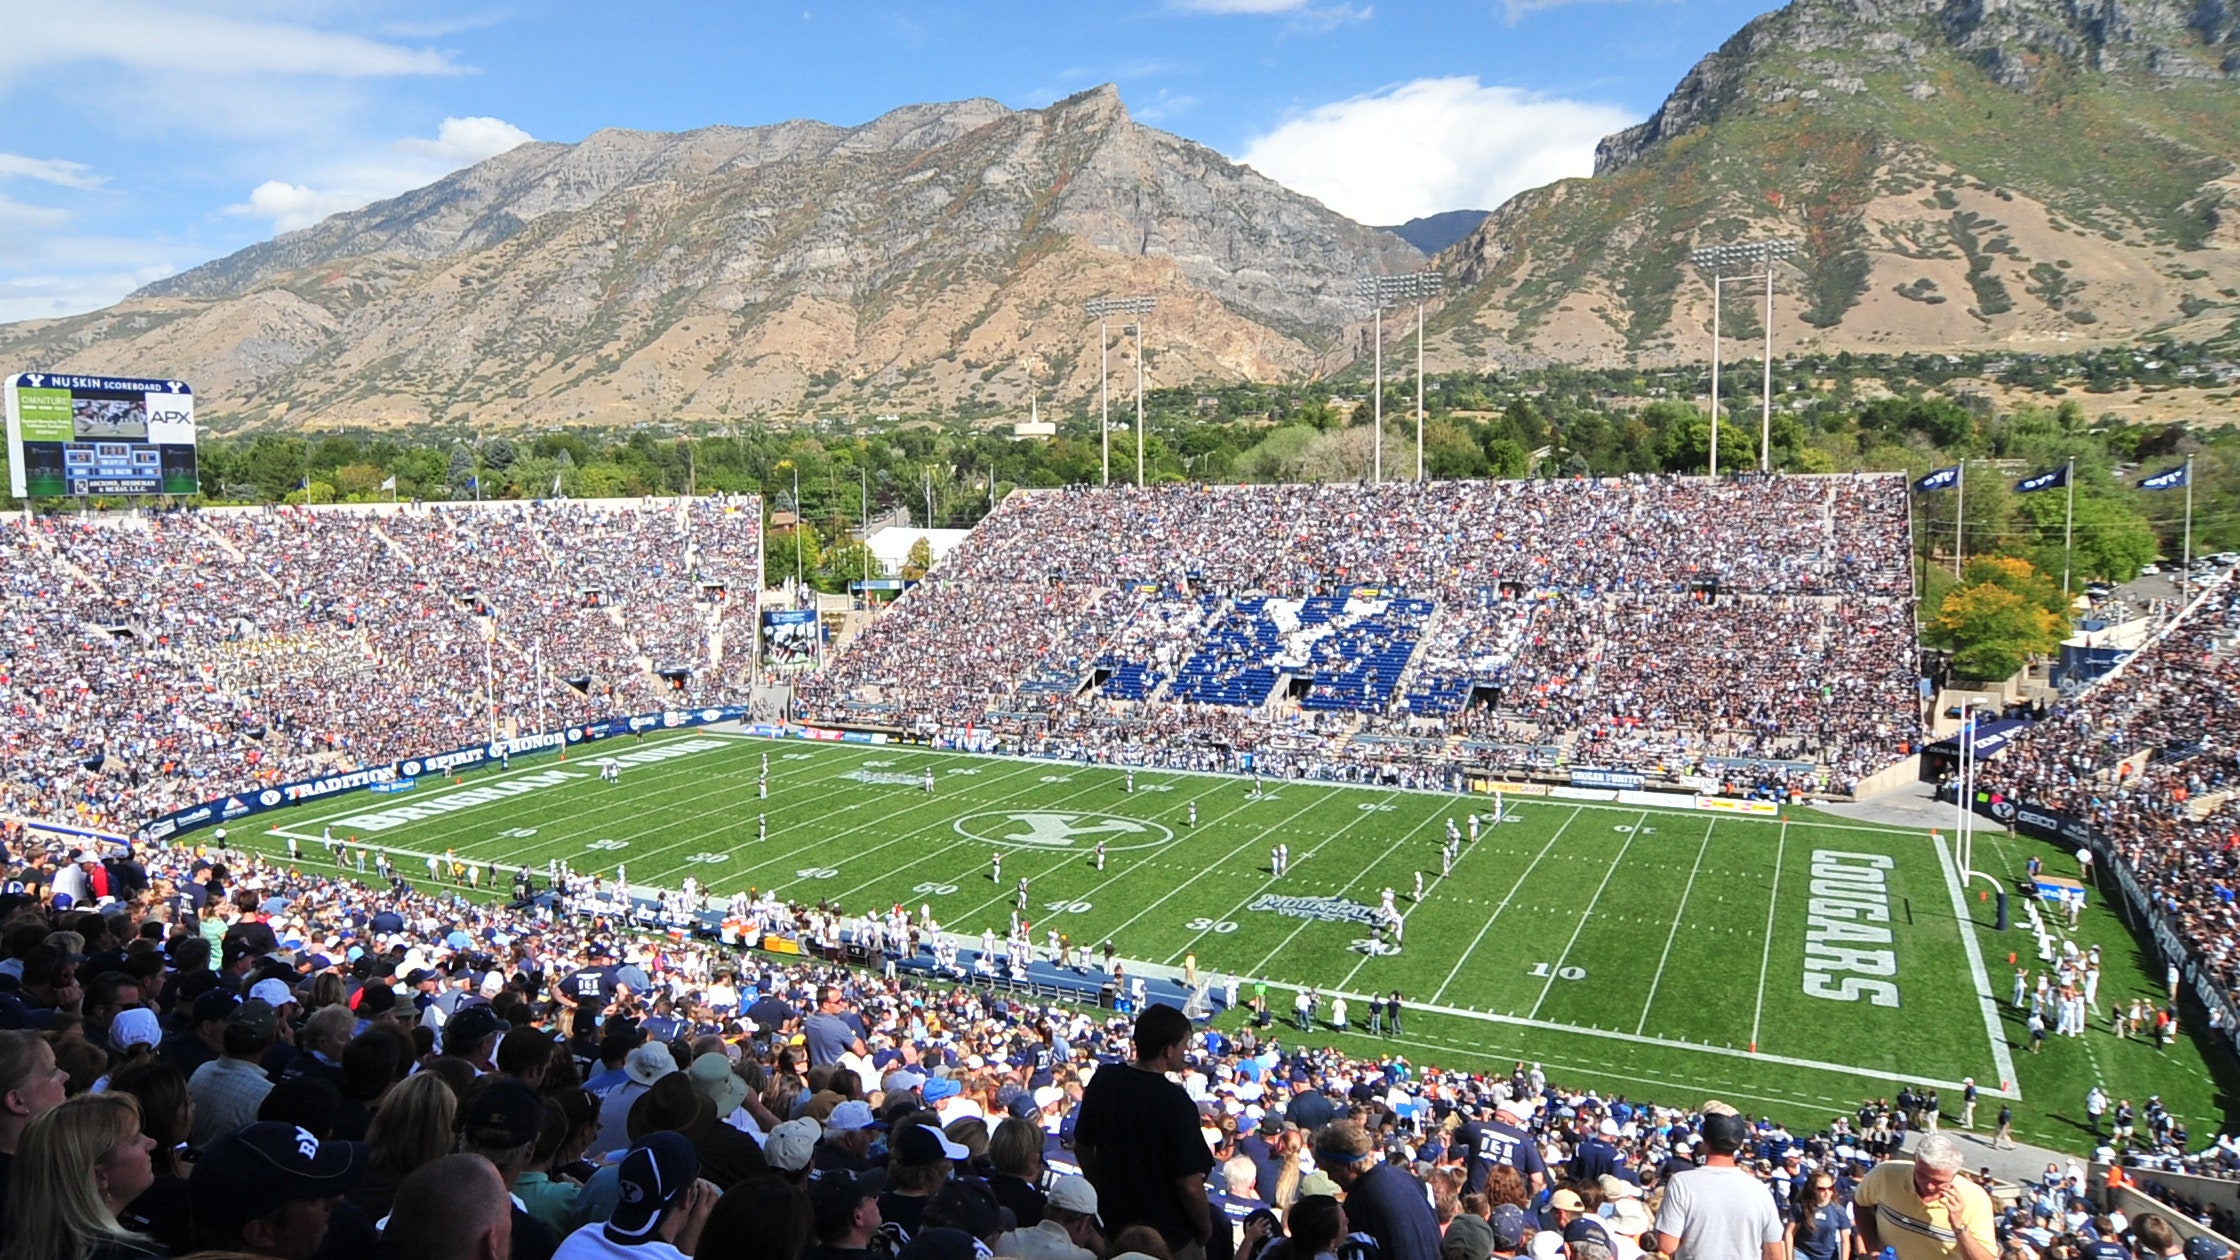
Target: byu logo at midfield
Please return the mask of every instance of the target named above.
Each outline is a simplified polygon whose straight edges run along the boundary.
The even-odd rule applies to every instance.
[[[1107,815],[1052,811],[1019,810],[973,813],[957,820],[953,828],[964,837],[1000,845],[1084,850],[1102,842],[1109,851],[1155,847],[1173,840],[1174,833],[1162,824]]]

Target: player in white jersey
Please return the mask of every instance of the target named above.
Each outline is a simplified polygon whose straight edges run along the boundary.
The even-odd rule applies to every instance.
[[[1450,843],[1459,839],[1460,831],[1455,821],[1450,816],[1445,823],[1446,836]]]
[[[991,881],[1000,885],[1002,881],[1002,854],[999,850],[992,854],[992,864]]]
[[[766,774],[758,779],[758,799],[767,799],[768,793],[768,780]]]
[[[758,828],[757,843],[767,841],[767,815],[758,815]]]
[[[1478,814],[1472,813],[1468,818],[1468,839],[1473,843],[1477,842],[1480,837],[1481,820]]]
[[[1198,813],[1195,801],[1188,802],[1187,821],[1187,825],[1193,828],[1197,825],[1197,817]]]
[[[1106,850],[1105,842],[1100,839],[1095,846],[1093,857],[1095,869],[1101,873],[1105,868]]]
[[[1424,878],[1423,873],[1420,869],[1414,872],[1414,883],[1412,900],[1420,903],[1424,893]]]
[[[1029,902],[1029,885],[1027,877],[1021,876],[1017,885],[1017,908],[1022,912],[1027,910]]]
[[[926,794],[933,794],[935,786],[935,776],[933,771],[930,767],[924,770],[922,782],[923,790]]]
[[[1381,909],[1383,914],[1388,917],[1397,917],[1395,890],[1388,885],[1381,891]]]
[[[1124,775],[1125,791],[1131,795],[1135,790],[1135,770],[1131,767],[1126,770]]]

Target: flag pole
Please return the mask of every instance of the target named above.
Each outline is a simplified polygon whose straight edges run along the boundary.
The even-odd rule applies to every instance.
[[[1964,523],[1965,459],[1963,458],[1956,480],[1956,518],[1954,574],[1956,582],[1960,580],[1962,575],[1962,556],[1964,549]]]
[[[2191,555],[2191,522],[2193,511],[2193,493],[2191,475],[2193,456],[2189,454],[2186,458],[2185,472],[2186,501],[2183,551],[2182,592],[2190,589]]]
[[[2068,494],[2064,535],[2064,567],[2062,588],[2065,604],[2069,598],[2071,586],[2073,519],[2074,511],[2074,455],[2069,457],[2065,473],[2065,482]]]

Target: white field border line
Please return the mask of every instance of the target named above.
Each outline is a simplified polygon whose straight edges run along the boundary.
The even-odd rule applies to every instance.
[[[662,856],[675,850],[718,836],[735,829],[735,824],[727,824],[721,827],[694,833],[672,844],[624,857],[624,861],[658,862]],[[727,883],[772,865],[797,859],[801,856],[801,851],[790,851],[748,866],[728,868],[721,872],[710,872],[722,876],[722,881]],[[849,829],[821,838],[817,843],[821,845],[890,820],[898,814],[917,809],[931,802],[931,798],[922,797],[912,804]],[[843,788],[813,793],[803,801],[793,801],[792,805],[797,806],[804,803],[812,803],[833,796],[848,795],[858,789],[852,786]],[[426,859],[430,854],[399,847],[378,845],[394,855],[401,855]],[[658,825],[625,834],[622,839],[633,840],[667,828]],[[728,814],[728,806],[700,811],[687,816],[687,820],[707,817],[711,815]],[[690,802],[724,794],[722,788],[713,788],[686,798]],[[1032,767],[1026,767],[1017,772],[990,780],[991,784],[1011,781]],[[641,883],[633,881],[632,887],[660,891],[666,886],[654,883]],[[455,813],[466,814],[482,809],[486,805],[475,805]],[[501,805],[507,803],[514,798],[502,798],[484,804],[489,805]],[[1009,796],[994,798],[999,801],[1011,799],[1024,793],[1014,793]],[[487,863],[485,859],[475,858],[470,853],[467,859]],[[717,880],[710,879],[712,896],[712,886]],[[515,774],[532,773],[526,770]],[[689,758],[699,754],[687,754]],[[678,767],[681,772],[686,767]]]
[[[994,847],[996,842],[978,841],[960,835],[919,856],[887,869],[869,879],[843,890],[824,894],[824,899],[835,902],[935,859],[963,845],[974,843],[986,843]],[[835,867],[872,855],[905,840],[913,839],[944,821],[952,824],[966,817],[991,811],[978,807],[978,802],[968,802],[973,808],[930,824],[923,825],[879,844],[851,853],[831,863]],[[1055,799],[1053,806],[1072,803],[1076,798],[1107,785],[1093,781],[1066,792]],[[821,846],[862,828],[858,827],[823,838],[817,842]],[[772,887],[773,892],[805,881],[798,878]],[[995,800],[1002,802],[1017,798],[1027,792],[1015,792]],[[957,877],[955,881],[962,887],[964,880],[971,878],[968,874]],[[1018,846],[1008,852],[1017,852],[1033,846]],[[1005,776],[997,782],[1009,781],[1016,776]],[[880,819],[862,826],[876,825]],[[1037,780],[1037,787],[1047,786]]]
[[[1714,816],[1707,825],[1705,834],[1699,844],[1699,850],[1675,913],[1674,919],[1647,997],[1644,1002],[1642,1015],[1635,1031],[1639,1033],[1644,1031],[1674,943],[1685,913],[1696,877],[1718,819]]]
[[[1304,856],[1309,861],[1324,848],[1379,811],[1361,807],[1351,820],[1322,837]],[[1211,917],[1220,921],[1226,921],[1241,913],[1246,905],[1288,877],[1289,866],[1287,861],[1285,876],[1271,875],[1256,889],[1248,893],[1225,912]],[[1208,935],[1208,931],[1198,931],[1164,960],[1170,965],[1192,951],[1197,943]],[[1302,919],[1289,936],[1255,966],[1255,970],[1263,968],[1295,938],[1312,920]],[[1393,794],[1388,793],[1374,804],[1388,805]],[[1352,879],[1358,879],[1362,872],[1357,872]],[[1350,878],[1345,887],[1350,887],[1352,882]]]
[[[382,804],[399,808],[415,800],[423,801],[444,798],[455,793],[561,768],[565,763],[555,759],[549,764],[526,765],[519,770],[501,770],[478,779],[468,780],[402,801],[389,801]],[[309,827],[329,825],[341,819],[364,813],[379,812],[384,807],[358,798],[364,793],[362,789],[326,801],[314,802],[292,808],[313,808],[319,805],[341,806],[345,800],[358,800],[357,804],[350,805],[335,813],[327,813],[301,822],[300,826]],[[307,835],[287,827],[276,827],[270,832],[260,834],[296,835],[299,839],[318,840],[316,836]],[[667,771],[659,770],[666,762],[657,762],[646,768],[647,772],[666,775]],[[701,754],[693,753],[666,760],[689,760]],[[437,771],[433,773],[448,777],[449,771]],[[429,823],[438,822],[438,817],[421,821]],[[665,744],[671,740],[659,740]],[[473,805],[469,810],[481,807]]]
[[[1900,1073],[1790,1056],[1750,1052],[1744,1049],[1686,1042],[1654,1036],[1570,1025],[1552,1021],[1417,1002],[1408,1006],[1409,1014],[1424,1012],[1461,1019],[1618,1041],[1626,1043],[1815,1070],[1900,1084],[1926,1084],[1940,1089],[1963,1090],[1962,1083],[1925,1077],[1918,1073]],[[1296,991],[1311,986],[1289,981],[1239,976],[1240,988],[1264,982],[1273,988]],[[2019,1100],[2020,1092],[2009,1089],[1987,1090],[1979,1083],[1979,1094]],[[1323,996],[1365,1000],[1376,995],[1321,989]]]
[[[1544,1056],[1540,1061],[1552,1071],[1559,1071],[1567,1079],[1573,1076],[1590,1076],[1629,1082],[1628,1090],[1650,1088],[1667,1091],[1670,1096],[1685,1097],[1706,1091],[1702,1081],[1681,1083],[1646,1075],[1636,1071],[1619,1071],[1585,1066],[1578,1061]],[[1502,1048],[1490,1046],[1464,1046],[1412,1037],[1379,1035],[1375,1039],[1377,1044],[1390,1043],[1468,1055],[1487,1060],[1529,1058],[1543,1054],[1543,1049]],[[1723,1085],[1715,1091],[1722,1097],[1739,1097],[1811,1111],[1826,1109],[1832,1104],[1839,1113],[1844,1104],[1825,1096],[1756,1093]]]
[[[1114,883],[1136,874],[1136,866],[1162,855],[1183,843],[1194,832],[1186,826],[1176,832],[1174,839],[1145,851],[1136,862],[1104,875],[1082,894],[1068,898],[1069,901],[1090,899]],[[1059,860],[1036,872],[1031,878],[1045,877],[1056,872],[1072,861],[1079,861],[1083,855],[1081,850],[1065,850],[1060,853]],[[1254,805],[1261,799],[1247,797],[1232,807],[1206,821],[1206,827],[1217,826]],[[1015,896],[1015,892],[1004,892],[962,912],[966,915],[973,915]],[[1263,830],[1257,838],[1265,838],[1267,828]],[[960,881],[971,877],[969,871]],[[1296,813],[1282,821],[1288,822]],[[1107,933],[1108,938],[1117,933]]]
[[[1546,795],[1510,792],[1503,795],[1504,806],[1529,805],[1634,812],[1647,807],[1651,813],[1696,816],[1705,812],[1682,804],[1649,807],[1629,806]],[[1313,787],[1419,796],[1470,797],[1469,793],[1458,794],[1446,788],[1423,788],[1312,779],[1270,778],[1265,781],[1270,791],[1287,787]],[[972,758],[1087,768],[1122,770],[1128,767],[1114,763],[1095,764],[1071,759],[1033,757],[1022,754],[973,753],[968,751],[923,748],[918,750]],[[1934,829],[1884,825],[1870,825],[1818,818],[1798,821],[1799,825],[1842,831],[1861,831],[1926,838]],[[1233,782],[1244,782],[1250,777],[1240,773],[1138,765],[1136,770]],[[1745,814],[1721,814],[1723,820],[1768,825],[1792,820]],[[800,741],[770,741],[797,745]],[[1681,799],[1683,794],[1663,793]]]
[[[1617,870],[1621,866],[1633,840],[1638,837],[1648,817],[1648,811],[1642,810],[1636,823],[1627,836],[1598,885],[1565,947],[1550,969],[1548,979],[1527,1017],[1535,1018],[1559,976],[1560,971],[1594,913],[1600,897]]]
[[[1761,960],[1749,1046],[1754,1050],[1758,1042],[1761,1028],[1765,986],[1770,967],[1770,951],[1785,851],[1786,833],[1789,825],[1784,819],[1779,835],[1776,860],[1769,892],[1766,926],[1762,945]]]
[[[1481,928],[1469,947],[1464,950],[1431,1000],[1436,1003],[1451,984],[1492,926],[1534,870],[1583,810],[1584,806],[1578,806],[1558,827],[1513,884],[1511,888]]]
[[[1977,929],[1966,907],[1963,888],[1944,837],[1940,834],[1934,838],[1935,849],[1946,880],[1956,924],[1968,962],[1986,1032],[2004,1096],[2006,1087],[2017,1080],[2009,1046],[2004,1037],[1995,998],[1986,973],[1977,939]],[[2020,1098],[2018,1085],[2013,1097]]]
[[[1403,926],[1403,936],[1405,923],[1440,884],[1449,878],[1446,874],[1434,878],[1425,885],[1425,898],[1412,901],[1408,908],[1400,914]],[[1351,984],[1360,971],[1370,960],[1372,955],[1365,953],[1339,983],[1343,985]],[[1407,834],[1395,847],[1395,852],[1437,817],[1438,811],[1435,810]],[[1471,849],[1466,848],[1458,852],[1451,866],[1458,868],[1463,859]],[[1378,864],[1373,862],[1354,877],[1357,880]],[[1341,895],[1353,885],[1351,880],[1345,888],[1340,890]],[[1303,920],[1299,927],[1304,927],[1309,920]],[[1392,856],[1388,852],[1387,857]]]
[[[407,825],[413,828],[434,828],[424,839],[440,842],[471,833],[479,843],[488,839],[486,825],[468,818],[485,807],[503,805],[514,799],[509,796]],[[625,798],[594,805],[569,816],[570,837],[603,829],[607,814],[620,810],[626,818],[642,818],[645,813],[644,796],[634,793]],[[693,833],[672,844],[626,857],[621,860],[651,861],[668,852],[718,836],[734,828],[726,826]],[[701,768],[695,764],[680,764],[663,770],[664,763],[654,763],[633,781],[641,785],[649,778],[657,784],[675,778],[689,778]],[[731,814],[728,804],[683,814],[663,813],[668,823],[695,821],[720,814],[743,820],[743,813]],[[729,784],[722,783],[674,799],[674,804],[690,804],[719,797],[728,798]],[[855,788],[843,787],[812,792],[791,802],[794,807],[852,793]],[[629,842],[669,828],[659,824],[614,837]],[[689,754],[669,760],[690,763],[700,754]],[[603,795],[606,789],[593,788]]]

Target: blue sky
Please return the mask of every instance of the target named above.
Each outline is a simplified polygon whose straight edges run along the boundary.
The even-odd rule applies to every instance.
[[[1682,72],[1768,4],[1763,0],[1455,0],[1438,3],[1370,3],[1363,0],[1112,0],[1105,4],[1049,3],[515,3],[472,0],[0,0],[0,262],[0,321],[70,313],[108,304],[139,285],[346,208],[412,188],[529,138],[570,142],[604,126],[664,130],[809,117],[850,125],[911,102],[986,97],[1027,109],[1109,80],[1139,119],[1211,146],[1367,222],[1495,203],[1516,190],[1590,169],[1594,139],[1650,113]]]

